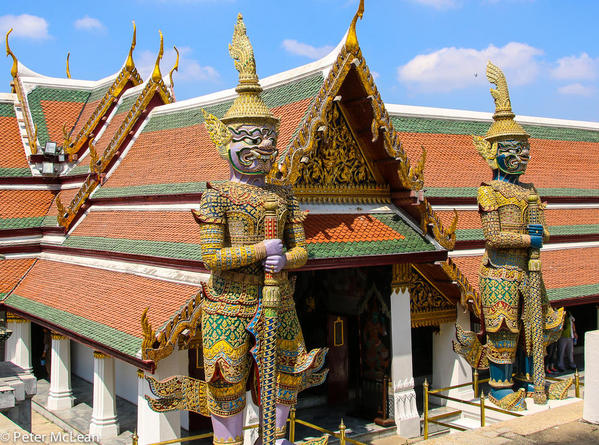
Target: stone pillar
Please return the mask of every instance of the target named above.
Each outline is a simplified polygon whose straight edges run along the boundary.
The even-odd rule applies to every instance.
[[[48,410],[59,410],[71,408],[74,403],[71,384],[70,340],[65,336],[60,334],[52,333],[51,336],[52,340],[51,359],[51,371],[49,392],[47,406]]]
[[[432,387],[436,389],[472,382],[472,369],[465,359],[453,351],[452,342],[455,338],[455,323],[442,323],[438,333],[433,334],[433,368]],[[468,386],[451,390],[446,394],[452,397],[471,400],[474,396],[472,386]],[[470,321],[469,312],[464,312],[462,308],[458,304],[457,311],[457,318],[456,322],[466,330],[470,330]],[[435,399],[435,403],[453,405],[455,402],[448,402],[443,399]]]
[[[584,367],[585,373],[584,384],[584,397],[583,420],[592,423],[599,424],[599,330],[585,332],[585,349],[584,354],[585,360]]]
[[[100,352],[94,351],[93,355],[94,359],[93,405],[89,434],[96,437],[100,442],[118,436],[119,432],[119,426],[116,414],[115,371],[113,358]]]
[[[138,374],[137,432],[139,437],[138,441],[139,445],[143,445],[156,442],[176,439],[181,437],[181,416],[178,411],[174,411],[163,413],[154,412],[149,406],[144,396],[154,397],[145,378],[144,372],[139,369]],[[188,350],[175,350],[166,358],[157,362],[157,368],[153,377],[159,380],[175,375],[188,375]]]
[[[398,289],[393,291],[390,298],[391,308],[392,351],[393,355],[391,370],[393,386],[394,410],[394,415],[397,428],[397,434],[406,438],[416,437],[420,435],[420,417],[417,410],[412,365],[411,324],[410,299],[409,290],[402,291]]]
[[[12,335],[6,340],[5,347],[5,360],[10,361],[23,369],[25,372],[32,373],[33,369],[31,359],[31,322],[15,315],[7,312],[7,328],[13,331]]]

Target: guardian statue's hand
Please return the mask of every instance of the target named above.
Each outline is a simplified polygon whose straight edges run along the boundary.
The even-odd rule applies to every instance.
[[[269,256],[265,259],[263,263],[265,268],[265,271],[271,273],[277,273],[281,271],[285,266],[287,262],[285,254],[279,255],[273,255]]]
[[[266,249],[266,253],[267,257],[274,255],[282,255],[283,253],[283,244],[281,240],[279,239],[269,239],[263,241],[264,245]]]
[[[542,224],[529,224],[527,227],[531,240],[531,247],[539,249],[543,246],[543,228]]]

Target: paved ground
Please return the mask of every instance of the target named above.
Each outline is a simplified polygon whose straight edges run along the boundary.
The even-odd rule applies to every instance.
[[[83,436],[79,438],[75,435],[72,436],[53,423],[41,416],[38,412],[32,411],[32,433],[27,432],[1,414],[0,415],[0,445],[11,444],[36,443],[47,444],[77,444],[90,443],[90,440]]]
[[[538,445],[560,445],[565,444],[588,445],[599,445],[599,425],[588,424],[582,421],[583,401],[574,403],[539,413],[493,424],[484,428],[441,436],[424,441],[420,438],[408,440],[397,437],[387,437],[373,441],[371,445],[393,445],[418,443],[418,445],[525,445],[533,444]]]

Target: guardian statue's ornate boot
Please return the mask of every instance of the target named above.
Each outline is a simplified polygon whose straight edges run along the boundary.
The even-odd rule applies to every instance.
[[[511,411],[521,411],[526,409],[526,405],[525,398],[527,393],[523,390],[513,391],[512,372],[512,364],[498,364],[491,362],[489,363],[490,379],[489,383],[492,389],[489,395],[489,400],[500,408]]]
[[[529,397],[533,397],[532,396],[534,392],[533,371],[533,360],[532,356],[527,356],[523,350],[519,349],[517,353],[517,372],[515,376],[515,385],[517,389],[524,389]]]

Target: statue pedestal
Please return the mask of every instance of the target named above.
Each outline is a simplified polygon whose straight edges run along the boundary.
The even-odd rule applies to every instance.
[[[599,424],[599,330],[586,332],[585,337],[585,363],[584,367],[585,371],[584,401],[583,418],[587,422]]]

